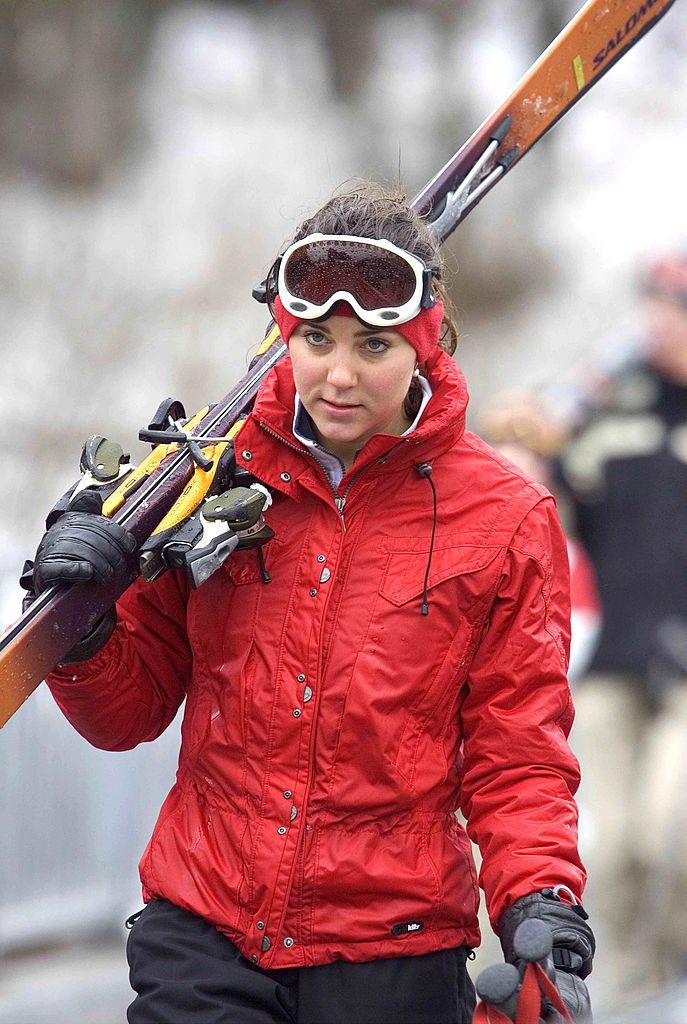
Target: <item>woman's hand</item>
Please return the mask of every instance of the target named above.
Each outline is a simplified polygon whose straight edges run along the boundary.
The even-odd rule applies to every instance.
[[[39,543],[34,562],[27,562],[20,582],[28,592],[24,602],[24,611],[32,604],[36,597],[54,585],[84,582],[108,583],[126,571],[129,557],[137,546],[134,537],[117,523],[102,515],[88,512],[73,511],[64,513],[47,531]],[[94,626],[90,632],[69,652],[59,665],[87,660],[100,650],[111,636],[116,624],[116,611],[114,605]]]
[[[92,581],[106,584],[125,571],[129,555],[136,549],[135,538],[116,522],[102,515],[77,511],[64,513],[45,534],[39,544],[33,566],[33,586],[37,595],[55,584]]]
[[[583,979],[591,972],[595,946],[594,936],[587,922],[587,914],[579,904],[571,905],[562,901],[552,889],[545,889],[520,898],[503,914],[499,923],[499,936],[506,961],[517,966],[523,962],[517,958],[525,955],[518,947],[516,933],[523,922],[534,920],[544,922],[551,932],[551,962],[555,975],[552,979],[566,1008],[574,1021],[580,1024],[590,1024],[592,1017],[589,994]],[[551,1007],[546,1019],[555,1022],[563,1018]]]

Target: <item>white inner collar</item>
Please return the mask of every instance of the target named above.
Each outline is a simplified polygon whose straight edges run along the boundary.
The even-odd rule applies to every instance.
[[[343,478],[345,471],[343,464],[339,457],[323,448],[315,439],[311,420],[303,404],[297,391],[295,401],[295,411],[292,429],[295,438],[311,451],[322,467],[335,490]],[[418,379],[422,390],[422,399],[418,412],[410,426],[399,436],[406,436],[415,430],[432,395],[432,388],[426,378],[419,375]]]

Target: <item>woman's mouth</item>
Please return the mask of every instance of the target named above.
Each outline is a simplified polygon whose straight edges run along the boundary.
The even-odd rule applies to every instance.
[[[326,412],[335,416],[344,416],[351,413],[360,408],[359,404],[331,402],[321,397],[320,401]]]

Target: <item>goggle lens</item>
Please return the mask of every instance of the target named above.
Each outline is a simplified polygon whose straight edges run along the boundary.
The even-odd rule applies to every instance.
[[[334,293],[344,290],[353,295],[363,309],[371,311],[388,307],[399,307],[411,300],[417,285],[417,278],[412,268],[403,258],[392,252],[385,252],[374,246],[368,246],[358,241],[336,240],[316,240],[295,250],[289,257],[284,269],[284,283],[292,296],[318,306],[325,304]]]

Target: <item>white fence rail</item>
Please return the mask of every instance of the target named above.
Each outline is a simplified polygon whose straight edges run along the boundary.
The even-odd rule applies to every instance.
[[[0,950],[111,929],[142,906],[137,866],[162,802],[174,780],[178,753],[180,716],[157,741],[124,753],[109,753],[92,748],[65,720],[43,683],[0,733]]]

